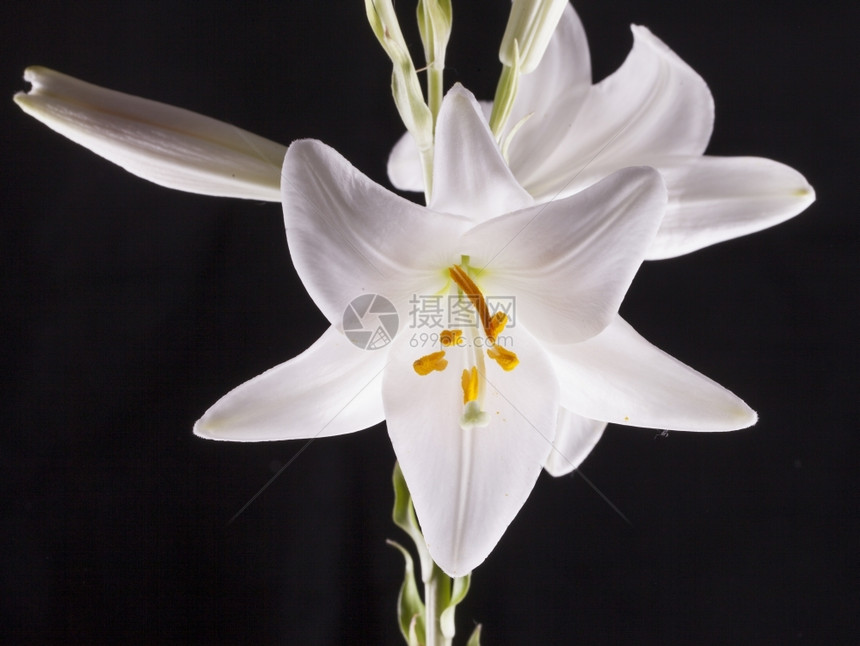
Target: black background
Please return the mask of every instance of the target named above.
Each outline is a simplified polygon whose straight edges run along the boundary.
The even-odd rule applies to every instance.
[[[273,474],[302,449],[302,443],[215,444],[191,436],[192,422],[225,391],[302,350],[326,328],[289,262],[279,205],[188,195],[148,184],[54,134],[11,103],[25,65],[40,64],[119,90],[196,110],[284,143],[300,137],[321,138],[386,186],[384,160],[402,130],[388,92],[390,67],[363,18],[363,3],[195,3],[12,2],[5,11],[0,77],[8,99],[0,105],[3,127],[2,306],[2,515],[0,519],[0,643],[397,644],[394,605],[403,561],[383,540],[403,537],[389,521],[392,451],[383,427],[312,443],[235,522],[227,523]],[[595,81],[621,64],[632,42],[628,23],[646,24],[706,79],[716,99],[717,116],[710,154],[768,156],[800,169],[817,190],[818,200],[806,213],[776,229],[642,268],[621,311],[650,340],[743,396],[762,416],[756,428],[728,434],[701,435],[612,427],[581,469],[631,521],[627,525],[580,477],[540,478],[528,503],[473,580],[473,591],[457,613],[461,640],[475,622],[484,623],[484,644],[858,644],[858,382],[856,341],[858,218],[854,189],[858,105],[852,3],[745,1],[667,3],[583,0],[576,5],[589,37]],[[460,81],[482,98],[491,98],[499,68],[496,56],[507,4],[457,0],[446,82]],[[401,4],[401,22],[419,53],[409,2]]]

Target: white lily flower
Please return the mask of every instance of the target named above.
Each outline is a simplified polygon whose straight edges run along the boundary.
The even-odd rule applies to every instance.
[[[201,194],[280,202],[280,172],[286,147],[226,123],[179,108],[103,88],[42,67],[30,67],[25,70],[24,79],[32,84],[32,90],[15,94],[15,101],[24,111],[59,133],[140,177],[167,187]]]
[[[704,80],[646,28],[633,25],[634,48],[619,69],[597,85],[591,85],[590,60],[585,33],[573,7],[568,4],[539,66],[530,74],[521,77],[508,123],[512,129],[521,126],[509,142],[508,157],[513,176],[539,201],[544,202],[574,194],[626,166],[647,165],[658,169],[664,176],[669,194],[667,213],[646,258],[657,259],[681,255],[718,242],[759,231],[799,214],[815,200],[814,190],[800,173],[776,161],[754,157],[714,157],[703,155],[712,132],[714,116],[713,99]],[[387,170],[394,186],[403,190],[423,190],[417,156],[412,143],[405,137],[394,147]]]
[[[685,430],[731,430],[755,423],[755,413],[733,394],[648,344],[617,316],[618,307],[657,230],[665,208],[666,194],[661,176],[651,168],[626,168],[574,196],[539,205],[514,180],[472,95],[456,85],[443,100],[437,126],[433,198],[426,209],[393,194],[369,180],[332,149],[310,139],[293,143],[285,157],[282,186],[287,239],[296,270],[331,326],[306,352],[236,388],[211,407],[195,425],[195,434],[215,440],[252,441],[324,437],[359,430],[385,420],[433,560],[450,576],[463,576],[485,559],[524,503],[545,463],[579,459],[595,440],[595,428],[584,417],[649,427]],[[355,297],[385,296],[403,318],[415,296],[448,295],[467,308],[474,326],[444,329],[430,347],[417,342],[415,330],[403,325],[384,348],[368,351],[353,345],[344,333],[344,313]],[[489,312],[488,293],[516,298],[516,322],[505,330],[506,316]],[[565,444],[552,448],[559,428],[565,430]],[[587,426],[576,443],[572,427]]]

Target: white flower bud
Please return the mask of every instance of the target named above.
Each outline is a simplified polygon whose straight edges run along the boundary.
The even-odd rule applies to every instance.
[[[504,35],[499,54],[501,62],[508,67],[514,67],[516,62],[515,40],[518,43],[519,52],[520,74],[527,74],[536,68],[543,55],[563,12],[569,0],[513,0],[511,11]]]
[[[286,150],[283,146],[226,123],[190,111],[93,85],[42,67],[30,67],[25,70],[24,79],[32,84],[31,92],[15,94],[15,101],[24,111],[59,133],[140,177],[166,187],[202,194],[280,202],[280,172]]]

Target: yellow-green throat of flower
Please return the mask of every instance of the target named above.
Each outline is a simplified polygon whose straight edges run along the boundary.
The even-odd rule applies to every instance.
[[[461,329],[444,329],[439,336],[440,345],[444,348],[461,348],[469,353],[469,367],[462,371],[461,384],[463,396],[463,413],[460,419],[460,425],[463,430],[489,425],[490,416],[483,407],[486,390],[485,359],[481,347],[486,346],[486,356],[493,360],[505,371],[511,371],[520,363],[516,353],[495,343],[508,322],[507,314],[501,310],[491,315],[486,298],[469,275],[468,260],[465,256],[463,262],[448,269],[449,276],[458,289],[458,295],[471,303],[476,319],[484,333],[484,342],[477,341],[477,324],[471,333],[472,343],[467,345]],[[443,372],[448,367],[447,352],[443,349],[423,356],[413,362],[413,368],[418,375],[425,376],[435,371]]]

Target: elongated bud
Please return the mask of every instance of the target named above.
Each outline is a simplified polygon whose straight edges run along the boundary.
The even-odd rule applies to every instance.
[[[229,124],[176,107],[103,88],[42,67],[30,67],[25,70],[24,79],[32,84],[32,90],[15,94],[14,101],[27,113],[61,134],[136,175],[160,185],[194,193],[280,202],[280,173],[286,151],[285,147]]]
[[[444,67],[445,54],[452,27],[452,8],[450,0],[419,0],[417,8],[417,14],[419,31],[424,47],[426,62],[430,67]]]
[[[452,26],[452,11],[451,0],[419,0],[417,8],[418,26],[424,48],[427,71],[428,106],[431,112],[433,120],[433,128],[435,133],[435,121],[441,107],[443,92],[443,76],[445,65],[445,56]]]
[[[428,201],[432,185],[433,131],[433,115],[425,100],[413,61],[399,26],[392,0],[365,0],[366,14],[372,30],[393,64],[392,83],[392,93],[396,107],[406,128],[414,138],[420,152],[425,181],[425,191]]]
[[[366,0],[366,13],[373,32],[393,63],[392,88],[395,104],[407,129],[412,133],[418,143],[420,149],[432,147],[432,118],[425,102],[416,70],[400,28],[391,0]]]
[[[527,74],[534,70],[539,63],[557,26],[568,0],[513,0],[512,6],[499,54],[501,62],[508,67],[514,67],[517,60],[515,46],[515,40],[518,45],[520,73]]]

